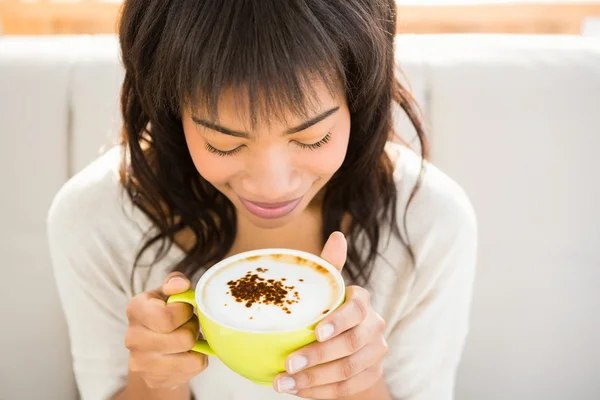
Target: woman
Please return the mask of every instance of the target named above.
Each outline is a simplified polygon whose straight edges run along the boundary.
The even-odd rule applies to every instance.
[[[219,0],[127,0],[124,5],[120,28],[120,44],[126,73],[122,92],[123,142],[73,178],[58,194],[49,214],[49,239],[59,288],[69,328],[76,379],[83,399],[277,399],[281,398],[442,400],[453,398],[453,384],[467,329],[475,260],[476,224],[469,201],[455,183],[405,146],[393,144],[392,107],[396,101],[414,122],[424,151],[424,134],[409,93],[394,79],[395,4],[393,0]],[[265,247],[287,247],[319,254],[342,270],[348,283],[346,304],[317,326],[318,341],[289,356],[285,372],[275,379],[272,388],[254,385],[228,370],[219,360],[188,351],[200,330],[188,304],[165,305],[166,296],[187,290],[213,263],[238,252]]]

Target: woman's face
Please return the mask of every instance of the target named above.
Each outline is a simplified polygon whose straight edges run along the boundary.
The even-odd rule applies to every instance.
[[[350,130],[350,113],[342,92],[333,98],[324,85],[316,85],[317,105],[307,120],[296,117],[291,113],[286,114],[283,122],[259,123],[254,131],[248,130],[249,120],[243,116],[250,115],[247,108],[240,111],[239,102],[235,102],[231,93],[222,93],[218,109],[219,121],[217,125],[210,122],[205,114],[198,110],[185,110],[182,118],[186,141],[193,161],[200,175],[229,198],[236,208],[239,217],[245,218],[259,228],[276,228],[285,225],[301,214],[343,163],[348,145]]]

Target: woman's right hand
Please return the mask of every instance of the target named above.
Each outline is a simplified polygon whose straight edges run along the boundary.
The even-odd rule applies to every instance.
[[[199,325],[197,317],[193,313],[192,306],[182,303],[165,304],[168,296],[184,292],[190,288],[190,281],[181,273],[175,272],[168,275],[161,288],[139,294],[132,299],[127,308],[127,315],[129,323],[126,335],[126,347],[130,350],[129,369],[143,379],[149,388],[174,388],[186,383],[192,378],[204,370],[209,363],[205,355],[190,351],[194,345],[199,333]]]

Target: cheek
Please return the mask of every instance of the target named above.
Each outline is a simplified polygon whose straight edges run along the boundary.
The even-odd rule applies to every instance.
[[[330,141],[320,149],[315,151],[304,150],[308,153],[306,156],[306,161],[304,164],[304,168],[308,169],[314,174],[323,177],[331,177],[342,165],[346,155],[349,138],[349,129],[335,132],[332,132],[332,136]]]

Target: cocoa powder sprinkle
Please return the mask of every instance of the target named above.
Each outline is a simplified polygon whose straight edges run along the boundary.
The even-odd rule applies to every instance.
[[[255,273],[248,271],[246,275],[236,280],[232,280],[228,282],[229,292],[236,302],[245,304],[248,309],[254,304],[274,305],[279,307],[288,314],[291,314],[291,310],[287,306],[298,302],[300,300],[297,290],[293,293],[295,299],[291,300],[287,299],[288,294],[296,287],[292,286],[286,286],[283,282],[287,278],[275,279],[266,279],[258,274],[260,274],[268,271],[268,269],[262,268],[257,268]]]

